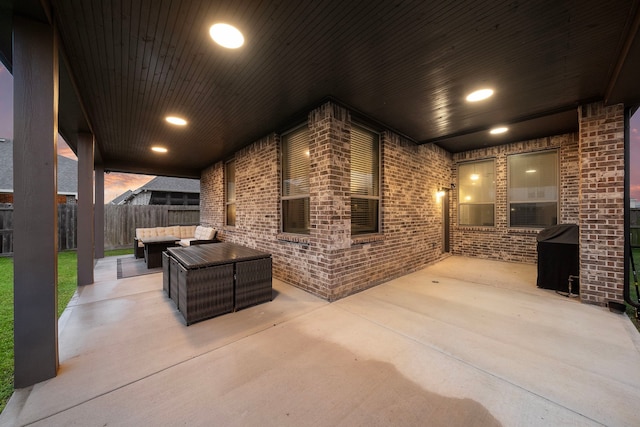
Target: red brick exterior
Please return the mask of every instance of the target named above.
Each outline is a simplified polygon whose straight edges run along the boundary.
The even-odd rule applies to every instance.
[[[560,166],[560,212],[559,223],[578,223],[578,143],[577,135],[571,134],[538,139],[454,154],[453,180],[457,183],[458,165],[469,160],[494,159],[496,174],[495,227],[471,227],[458,225],[458,191],[452,191],[451,216],[451,238],[453,254],[499,260],[529,263],[537,263],[537,243],[536,238],[539,228],[524,229],[520,228],[509,228],[508,223],[507,174],[507,156],[511,155],[551,149],[557,149]]]
[[[578,223],[581,228],[581,299],[586,302],[604,305],[607,300],[621,300],[624,275],[623,237],[624,165],[623,106],[606,107],[596,104],[580,108],[580,133],[547,137],[452,155],[432,144],[417,145],[389,131],[381,132],[381,232],[375,235],[350,237],[350,134],[352,119],[348,110],[328,102],[310,113],[306,124],[310,131],[310,235],[283,234],[281,230],[280,181],[280,137],[276,134],[267,136],[235,154],[236,166],[236,227],[224,227],[224,167],[221,161],[203,171],[201,181],[201,222],[220,228],[222,239],[273,253],[273,276],[329,300],[335,300],[423,267],[443,257],[443,219],[442,204],[436,194],[439,189],[457,182],[458,165],[464,161],[494,158],[496,167],[496,221],[494,227],[458,227],[457,190],[450,191],[451,253],[500,260],[535,263],[537,259],[536,236],[539,229],[509,229],[507,219],[507,155],[550,149],[558,149],[560,168],[560,223]]]
[[[69,203],[73,204],[77,202],[74,196],[60,195],[59,193],[56,197],[57,204],[65,204]],[[0,193],[0,203],[7,204],[14,204],[14,198],[13,193]]]
[[[222,239],[271,252],[274,260],[274,276],[329,300],[334,300],[418,269],[441,258],[443,245],[441,204],[436,195],[437,190],[451,182],[451,155],[434,145],[418,146],[388,131],[381,133],[382,157],[382,233],[352,239],[350,233],[350,142],[351,116],[347,110],[332,103],[327,103],[309,114],[307,124],[310,130],[310,217],[311,231],[309,235],[289,235],[281,233],[279,135],[271,135],[236,153],[236,227],[224,227],[224,204],[223,163],[218,163],[203,171],[201,181],[201,222],[221,228]]]
[[[579,215],[580,235],[580,270],[581,299],[585,302],[601,305],[605,304],[610,300],[623,302],[624,266],[624,120],[624,108],[621,104],[606,107],[602,104],[596,103],[579,108],[580,140],[579,158],[580,162],[580,211]]]

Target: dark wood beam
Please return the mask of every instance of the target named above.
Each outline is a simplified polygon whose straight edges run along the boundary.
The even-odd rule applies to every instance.
[[[14,122],[14,335],[15,387],[22,388],[55,377],[58,366],[57,313],[57,173],[58,69],[57,43],[54,30],[50,25],[14,16],[13,22]]]
[[[94,201],[93,193],[94,141],[92,135],[84,133],[79,135],[77,151],[78,153],[78,208],[77,231],[77,277],[79,286],[91,284],[94,282],[93,270],[94,264],[94,209],[93,205]]]

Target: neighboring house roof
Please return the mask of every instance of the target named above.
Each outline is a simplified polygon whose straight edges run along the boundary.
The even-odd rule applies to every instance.
[[[124,204],[124,203],[133,192],[130,190],[128,190],[124,193],[123,193],[115,198],[108,203],[112,205],[117,205]]]
[[[58,158],[57,168],[58,190],[58,194],[72,194],[77,195],[78,191],[78,161],[59,155]]]
[[[115,205],[126,204],[136,197],[139,194],[147,192],[161,192],[184,193],[189,193],[200,194],[200,181],[196,179],[179,178],[159,176],[153,179],[144,185],[133,191],[129,190],[113,199],[109,204]]]
[[[57,162],[58,194],[73,195],[77,195],[77,169],[78,161],[62,156],[58,155]],[[13,141],[5,138],[0,138],[0,192],[9,193],[13,193]]]
[[[137,190],[146,191],[180,192],[187,193],[200,193],[200,181],[196,179],[177,178],[171,177],[158,176],[141,187]]]

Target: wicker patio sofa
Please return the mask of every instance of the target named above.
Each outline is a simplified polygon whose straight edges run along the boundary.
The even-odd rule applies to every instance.
[[[145,238],[160,236],[173,236],[180,239],[178,243],[180,246],[187,247],[193,245],[218,242],[217,237],[218,232],[215,228],[201,225],[195,225],[185,226],[181,225],[179,226],[156,227],[148,228],[136,228],[136,233],[133,245],[135,258],[144,258],[144,245],[141,241]]]

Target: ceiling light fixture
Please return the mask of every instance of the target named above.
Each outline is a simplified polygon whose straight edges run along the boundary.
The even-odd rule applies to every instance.
[[[535,173],[538,171],[536,169],[529,169],[524,172],[526,173],[530,173],[528,174]]]
[[[169,123],[175,125],[181,126],[185,126],[187,123],[188,122],[184,119],[179,117],[173,116],[168,116],[164,119]]]
[[[244,43],[244,38],[241,32],[236,28],[230,25],[222,23],[218,23],[210,26],[209,34],[214,41],[225,48],[234,49],[241,47]]]
[[[480,178],[479,174],[473,173],[475,174],[471,174],[470,177],[471,180],[474,181],[478,180]]]
[[[490,134],[495,135],[506,133],[508,130],[508,128],[506,127],[497,127],[490,130]]]
[[[492,96],[494,92],[492,89],[486,88],[484,89],[477,90],[469,94],[465,99],[469,102],[475,102],[479,101],[484,100]]]
[[[166,148],[157,146],[154,146],[150,149],[153,151],[159,153],[166,153],[169,151]]]

